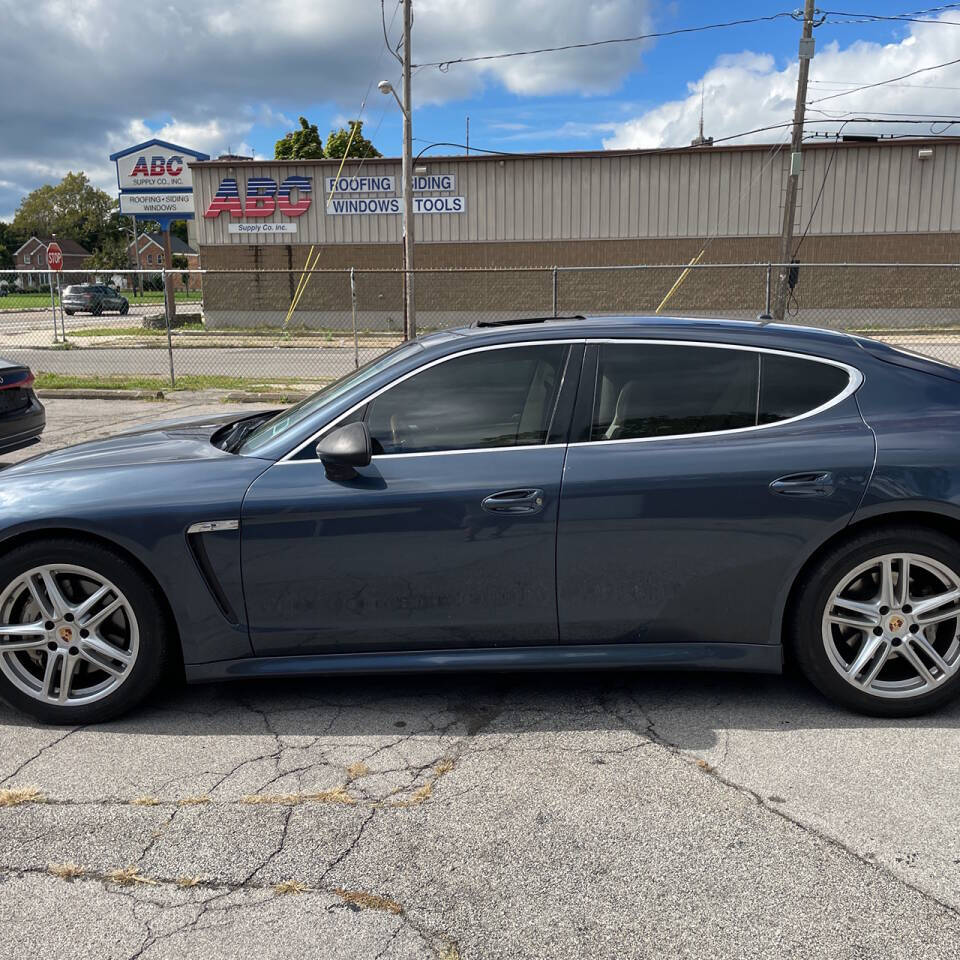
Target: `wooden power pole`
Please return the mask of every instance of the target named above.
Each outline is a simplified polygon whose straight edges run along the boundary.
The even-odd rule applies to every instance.
[[[775,320],[782,321],[785,315],[788,293],[788,283],[791,261],[799,179],[802,168],[802,147],[809,68],[814,52],[813,27],[814,15],[814,0],[805,0],[802,36],[799,47],[799,69],[791,145],[790,168],[784,198],[778,277],[773,315]]]
[[[416,338],[416,322],[414,288],[414,251],[412,129],[411,61],[412,0],[402,0],[403,29],[402,88],[403,140],[402,165],[403,193],[403,211],[405,290],[404,316],[405,320],[405,339]]]

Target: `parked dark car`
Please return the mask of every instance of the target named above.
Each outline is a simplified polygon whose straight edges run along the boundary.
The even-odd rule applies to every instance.
[[[883,716],[915,714],[940,706],[957,692],[960,652],[960,369],[847,334],[750,322],[609,318],[480,325],[407,343],[288,410],[160,424],[34,458],[0,473],[0,693],[41,720],[81,724],[118,714],[142,700],[181,653],[189,681],[302,674],[500,669],[677,668],[778,672],[789,656],[824,694],[849,708]]]
[[[0,454],[23,448],[37,442],[45,427],[46,418],[45,409],[33,390],[34,376],[28,367],[5,360],[0,359]]]
[[[62,294],[62,309],[68,315],[84,312],[97,316],[106,311],[116,311],[123,316],[129,312],[129,301],[110,285],[104,284],[74,284],[66,287]]]

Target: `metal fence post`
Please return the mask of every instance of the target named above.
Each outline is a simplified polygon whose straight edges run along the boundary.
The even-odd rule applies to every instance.
[[[765,293],[765,299],[764,316],[770,316],[771,298],[771,279],[772,267],[770,263],[767,263],[766,268]]]
[[[52,276],[52,271],[48,271],[48,282],[50,290],[51,300],[51,307],[53,316],[54,334],[53,342],[58,344],[57,317],[56,306],[53,287]]]
[[[354,353],[355,369],[359,367],[359,352],[358,335],[357,312],[357,304],[355,282],[355,271],[353,267],[350,268],[350,281],[351,301],[352,319],[354,342]]]
[[[556,265],[552,269],[552,317],[558,317],[558,269]]]
[[[166,265],[161,271],[161,277],[164,293],[164,313],[166,329],[168,350],[171,387],[175,389],[176,385],[172,344],[170,300],[172,296],[172,284],[168,286],[166,279]]]

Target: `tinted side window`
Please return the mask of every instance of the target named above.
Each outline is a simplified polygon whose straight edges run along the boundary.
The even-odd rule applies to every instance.
[[[850,379],[846,370],[813,360],[743,350],[693,346],[646,344],[601,344],[591,432],[591,440],[629,439],[721,431],[776,422],[804,414],[830,401],[846,387]]]
[[[389,454],[537,444],[545,443],[561,380],[567,347],[561,343],[478,351],[440,363],[411,377],[377,397],[368,406],[367,421],[376,454]]]
[[[591,434],[591,440],[630,439],[716,431],[755,425],[759,368],[758,354],[747,351],[688,346],[625,344],[601,344]]]
[[[843,391],[849,382],[849,374],[843,369],[826,364],[799,358],[765,354],[762,360],[758,423],[769,423],[801,415],[826,403]]]

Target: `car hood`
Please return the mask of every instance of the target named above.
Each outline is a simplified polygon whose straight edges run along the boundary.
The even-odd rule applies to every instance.
[[[194,460],[213,460],[235,457],[210,443],[212,436],[223,426],[240,418],[235,413],[204,416],[183,420],[157,422],[108,438],[86,442],[34,457],[11,466],[0,473],[3,479],[17,475],[79,470]]]

